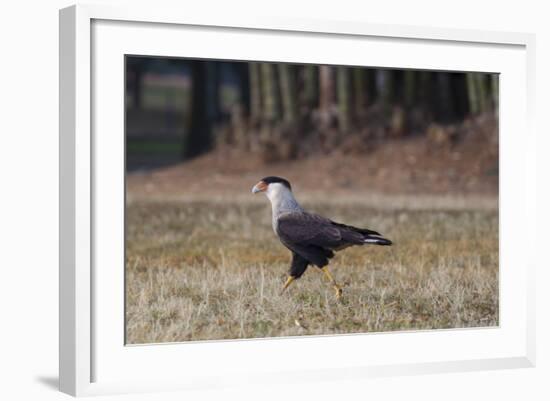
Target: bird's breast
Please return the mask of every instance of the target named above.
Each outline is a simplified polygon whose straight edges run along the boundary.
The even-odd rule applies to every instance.
[[[277,231],[278,225],[278,217],[275,215],[273,215],[272,220],[272,227],[275,234],[278,235]]]

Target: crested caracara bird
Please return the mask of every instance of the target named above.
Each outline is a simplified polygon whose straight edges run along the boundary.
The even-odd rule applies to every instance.
[[[282,292],[296,279],[300,278],[310,264],[321,269],[333,285],[338,298],[342,295],[342,290],[330,273],[327,266],[335,251],[339,251],[351,246],[371,244],[380,245],[392,245],[391,241],[382,237],[380,233],[367,229],[355,227],[335,222],[319,215],[305,211],[296,200],[293,195],[290,183],[284,178],[270,176],[262,179],[252,189],[252,193],[264,192],[270,201],[272,208],[272,224],[274,231],[284,246],[292,252],[292,258],[289,276],[283,287]]]

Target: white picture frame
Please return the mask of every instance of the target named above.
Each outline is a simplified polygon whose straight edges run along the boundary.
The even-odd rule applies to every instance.
[[[369,24],[365,22],[302,20],[248,16],[239,19],[147,7],[115,8],[104,6],[79,5],[60,10],[60,390],[69,394],[81,395],[206,388],[252,383],[265,384],[286,381],[316,380],[535,366],[534,278],[535,258],[526,243],[521,252],[507,244],[513,244],[513,228],[535,232],[535,135],[531,125],[534,97],[534,36],[529,34]],[[126,347],[123,341],[120,308],[123,303],[121,243],[121,215],[123,156],[120,127],[122,116],[121,54],[144,54],[325,63],[367,65],[360,55],[350,54],[349,45],[363,46],[371,52],[375,66],[497,72],[502,74],[500,116],[500,198],[501,324],[498,328],[315,337],[213,342]],[[182,49],[166,38],[189,34],[201,44]],[[254,48],[255,35],[261,35],[263,45]],[[296,356],[287,370],[287,351]],[[213,53],[212,49],[220,38],[226,43]],[[320,54],[320,46],[332,50],[330,55]],[[115,267],[105,272],[96,270],[114,263]],[[512,133],[520,131],[525,133],[520,142]],[[107,131],[117,133],[110,136],[93,134]],[[106,230],[106,220],[115,228]]]

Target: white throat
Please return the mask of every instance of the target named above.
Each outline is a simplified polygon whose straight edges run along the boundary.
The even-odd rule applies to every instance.
[[[280,213],[290,211],[302,210],[301,206],[297,202],[292,193],[287,187],[280,183],[271,183],[265,192],[272,205],[273,218],[275,219]]]

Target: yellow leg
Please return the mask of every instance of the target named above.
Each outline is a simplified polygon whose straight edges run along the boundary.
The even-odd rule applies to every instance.
[[[321,269],[326,276],[333,285],[335,292],[337,298],[340,298],[342,294],[342,288],[338,285],[328,269],[328,267],[326,266]]]
[[[291,276],[289,276],[283,287],[281,291],[281,294],[286,290],[295,279],[295,277]]]

